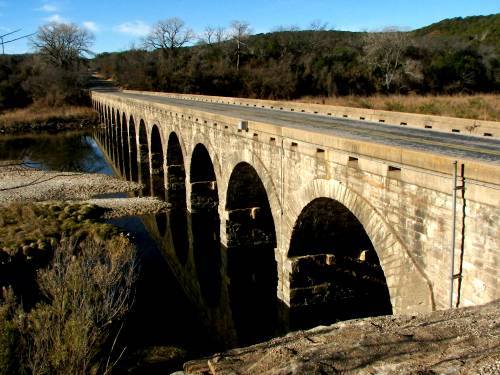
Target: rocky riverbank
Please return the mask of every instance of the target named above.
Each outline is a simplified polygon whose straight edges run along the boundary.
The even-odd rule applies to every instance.
[[[184,368],[185,373],[195,375],[209,374],[218,375],[241,374],[277,375],[288,374],[500,374],[500,300],[487,305],[411,316],[389,316],[354,320],[342,322],[326,327],[322,326],[306,331],[293,332],[283,337],[245,348],[235,349],[206,358],[185,363]]]

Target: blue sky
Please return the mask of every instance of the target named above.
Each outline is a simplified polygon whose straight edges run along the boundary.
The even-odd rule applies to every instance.
[[[307,29],[312,21],[319,20],[328,24],[328,28],[355,31],[381,29],[385,27],[394,26],[409,29],[421,27],[445,18],[500,13],[500,0],[247,0],[243,1],[235,0],[218,1],[214,0],[144,0],[140,1],[116,0],[0,0],[0,35],[21,28],[17,36],[33,32],[41,25],[50,21],[71,22],[91,30],[95,35],[95,42],[92,48],[95,52],[126,50],[133,44],[139,45],[141,37],[147,33],[149,27],[158,20],[173,17],[181,17],[195,32],[201,32],[206,25],[219,26],[226,26],[233,20],[243,20],[249,23],[255,33],[267,32],[281,25],[294,25]],[[24,40],[5,45],[6,53],[21,53],[30,51],[29,43]]]

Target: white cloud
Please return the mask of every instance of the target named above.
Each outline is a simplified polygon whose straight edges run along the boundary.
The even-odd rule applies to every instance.
[[[56,5],[47,3],[47,4],[42,5],[40,8],[37,8],[38,11],[46,12],[48,13],[57,12],[59,9]]]
[[[114,27],[114,30],[121,33],[130,34],[136,36],[143,36],[147,35],[150,31],[150,26],[144,22],[139,20],[135,20],[137,21],[126,22],[118,25]]]
[[[45,18],[43,19],[48,22],[63,23],[68,23],[69,21],[60,15],[59,14],[55,14]]]
[[[86,21],[82,23],[83,27],[90,31],[94,32],[98,32],[100,29],[98,25],[95,22],[91,21]]]

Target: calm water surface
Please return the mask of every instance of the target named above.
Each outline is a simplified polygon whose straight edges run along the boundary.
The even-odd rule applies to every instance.
[[[167,261],[165,254],[179,252],[179,242],[188,252],[189,241],[186,233],[189,228],[198,226],[198,218],[176,212],[148,217],[128,217],[110,221],[132,235],[140,254],[140,274],[134,312],[129,320],[128,330],[125,334],[128,348],[132,351],[151,346],[170,346],[183,349],[187,354],[187,359],[238,345],[234,325],[227,321],[230,301],[217,299],[218,306],[209,306],[206,310],[202,303],[198,305],[186,286],[193,284],[178,280]],[[90,172],[117,175],[116,169],[111,164],[91,134],[83,132],[70,132],[56,135],[40,135],[17,137],[0,137],[0,160],[22,160],[26,165],[48,170]],[[204,294],[220,287],[220,277],[211,277],[220,267],[220,260],[214,263],[209,258],[201,263],[216,267],[206,268],[200,278],[200,287]],[[170,234],[177,249],[173,252],[162,239],[166,232]],[[246,343],[256,342],[265,338],[259,335],[246,337]],[[254,332],[251,327],[245,327],[246,334]],[[157,229],[155,234],[147,230],[153,226]],[[177,254],[184,262],[187,255]],[[201,275],[198,268],[192,275]],[[262,323],[255,321],[255,328]],[[246,314],[253,314],[250,309]]]

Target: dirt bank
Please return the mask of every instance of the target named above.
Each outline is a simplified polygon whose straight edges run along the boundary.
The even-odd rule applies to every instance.
[[[30,107],[14,110],[0,115],[0,134],[19,134],[42,131],[47,132],[58,132],[64,130],[73,130],[97,127],[99,123],[97,114],[91,107],[77,106],[45,107],[30,106]]]
[[[249,347],[231,350],[205,359],[187,362],[184,366],[186,374],[273,374],[419,374],[500,374],[500,300],[488,305],[412,316],[390,316],[355,320],[342,322],[326,327],[318,327],[312,330],[295,332],[283,337]]]

